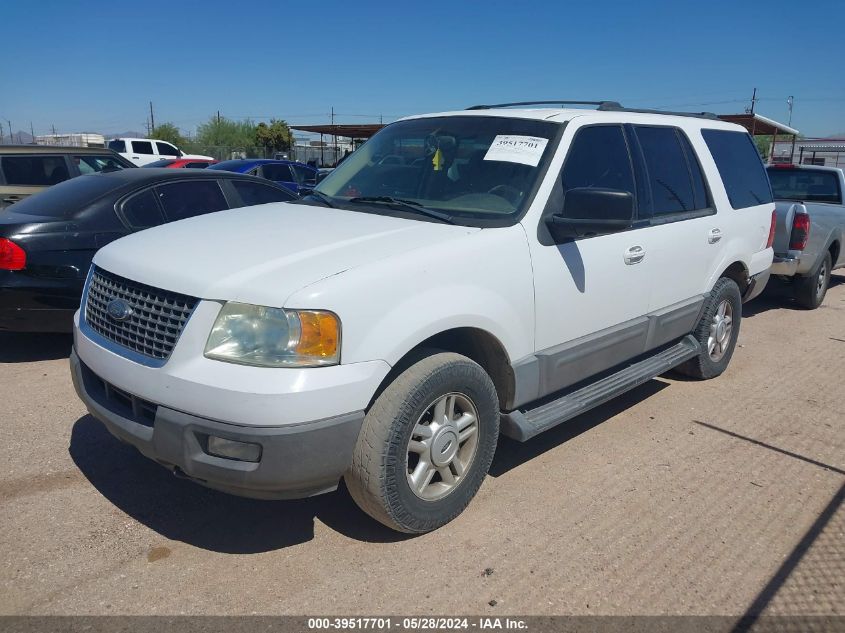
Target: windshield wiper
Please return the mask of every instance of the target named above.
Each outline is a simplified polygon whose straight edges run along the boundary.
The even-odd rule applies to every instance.
[[[310,190],[302,199],[312,196],[316,198],[327,206],[331,208],[337,208],[336,206],[327,195],[315,190]]]
[[[452,218],[447,214],[430,209],[414,201],[391,197],[392,196],[362,196],[360,197],[354,197],[349,200],[350,203],[379,204],[390,205],[406,209],[449,224],[456,224]]]

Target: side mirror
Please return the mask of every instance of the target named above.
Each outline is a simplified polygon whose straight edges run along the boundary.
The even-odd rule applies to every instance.
[[[566,191],[562,213],[552,215],[546,218],[546,226],[557,244],[570,239],[614,233],[628,229],[633,225],[634,213],[634,201],[631,192],[610,189],[590,188],[577,188]]]

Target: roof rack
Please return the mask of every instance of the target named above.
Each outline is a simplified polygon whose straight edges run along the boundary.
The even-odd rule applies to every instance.
[[[601,101],[546,100],[548,101],[530,101],[495,104],[487,104],[477,105],[467,108],[467,110],[478,110],[522,106],[545,105],[595,105],[597,111],[626,112],[669,115],[674,116],[680,116],[718,120],[719,118],[716,114],[709,112],[685,112],[632,108],[623,107],[619,102],[606,100]]]
[[[477,105],[467,108],[467,110],[477,110],[512,107],[519,106],[542,105],[594,105],[599,107],[596,109],[603,109],[603,107],[614,108],[619,108],[623,107],[618,102],[612,101],[583,101],[561,100],[549,100],[545,101],[530,101],[495,104],[485,104]]]

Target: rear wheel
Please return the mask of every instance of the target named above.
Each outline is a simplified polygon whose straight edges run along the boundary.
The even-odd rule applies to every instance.
[[[400,374],[376,400],[366,416],[354,451],[352,466],[345,476],[347,487],[356,503],[373,518],[400,532],[421,533],[435,529],[454,519],[472,500],[488,471],[497,444],[499,415],[497,394],[491,379],[480,366],[468,358],[454,353],[433,352]]]
[[[697,379],[707,379],[716,377],[725,371],[731,359],[738,337],[742,311],[741,294],[736,282],[728,278],[720,278],[714,286],[706,302],[702,316],[693,334],[700,344],[702,351],[695,357],[676,368],[678,372]]]
[[[830,253],[826,252],[809,275],[796,279],[795,283],[794,294],[796,300],[798,304],[807,309],[817,309],[822,303],[826,294],[830,279],[832,259]]]

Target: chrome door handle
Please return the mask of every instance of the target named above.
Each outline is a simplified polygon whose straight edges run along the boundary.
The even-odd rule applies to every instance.
[[[625,264],[632,265],[642,262],[646,254],[644,249],[640,246],[632,246],[625,251],[624,258]]]
[[[708,244],[714,244],[718,242],[722,239],[722,235],[720,229],[714,228],[709,231],[708,237]]]

